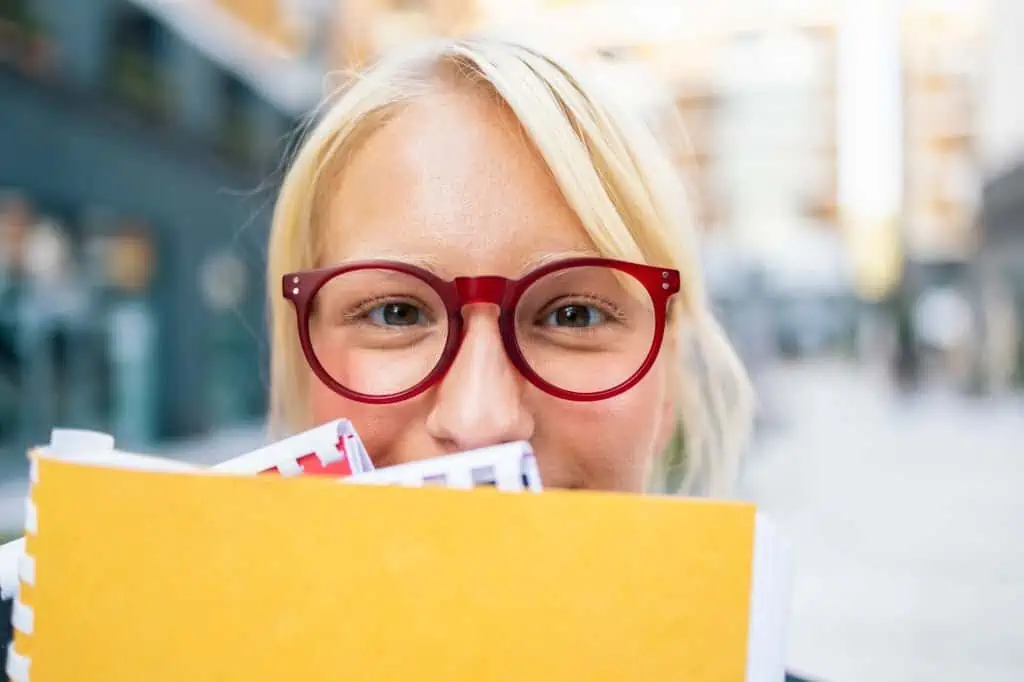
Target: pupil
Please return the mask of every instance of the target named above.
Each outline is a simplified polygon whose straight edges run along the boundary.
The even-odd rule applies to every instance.
[[[589,320],[586,307],[575,305],[561,307],[556,313],[556,320],[559,325],[573,327],[581,327],[586,325]]]
[[[403,303],[392,303],[386,305],[383,311],[383,317],[386,323],[390,325],[405,326],[415,324],[417,320],[417,312],[414,306]]]

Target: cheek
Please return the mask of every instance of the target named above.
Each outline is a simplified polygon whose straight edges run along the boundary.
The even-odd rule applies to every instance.
[[[314,424],[320,424],[337,419],[348,419],[353,425],[375,465],[381,467],[399,463],[401,458],[395,459],[412,442],[411,449],[417,452],[429,451],[416,437],[418,432],[417,425],[422,423],[420,403],[414,400],[388,406],[370,405],[350,400],[339,395],[314,378],[310,383],[309,404]]]
[[[350,418],[350,413],[355,403],[335,393],[315,378],[311,378],[310,385],[309,406],[314,423],[318,425],[334,419],[343,418]]]
[[[314,380],[310,382],[309,409],[315,424],[321,424],[337,419],[346,419],[351,422],[374,462],[375,466],[388,466],[388,454],[392,451],[395,440],[399,438],[403,426],[409,423],[402,406],[389,406],[385,408],[348,399],[339,395],[320,382]]]
[[[550,487],[580,487],[588,489],[643,492],[650,465],[657,453],[663,415],[664,379],[653,371],[641,383],[625,393],[612,399],[590,403],[573,403],[552,398],[539,399],[534,412],[537,427],[534,442],[542,477]]]

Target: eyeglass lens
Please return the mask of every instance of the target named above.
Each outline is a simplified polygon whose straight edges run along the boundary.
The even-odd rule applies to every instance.
[[[529,367],[545,381],[561,389],[578,393],[593,393],[616,387],[639,370],[654,342],[656,318],[653,302],[643,284],[624,272],[601,266],[584,266],[554,271],[533,282],[519,299],[513,316],[516,344]],[[308,323],[315,357],[334,380],[352,391],[373,396],[391,395],[410,389],[425,379],[441,360],[449,333],[448,314],[441,296],[428,283],[412,275],[389,269],[362,269],[341,273],[327,282],[315,295]]]

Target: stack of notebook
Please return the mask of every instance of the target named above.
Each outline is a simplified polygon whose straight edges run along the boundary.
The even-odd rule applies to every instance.
[[[138,682],[301,680],[419,681],[622,680],[710,682],[782,682],[788,579],[781,543],[771,525],[749,503],[572,491],[544,491],[529,443],[512,443],[376,471],[349,422],[338,421],[210,468],[116,451],[109,436],[71,431],[56,431],[50,445],[32,452],[25,538],[0,549],[0,588],[12,599],[15,635],[6,670],[15,682],[115,681]]]

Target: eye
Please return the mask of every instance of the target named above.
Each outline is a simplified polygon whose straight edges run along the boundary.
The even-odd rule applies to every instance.
[[[414,304],[403,302],[389,302],[375,307],[368,311],[366,315],[376,325],[400,327],[420,325],[427,321],[426,316],[422,310]]]
[[[587,328],[607,321],[608,317],[604,312],[592,305],[576,304],[568,304],[556,308],[543,318],[542,324],[558,327],[577,328]]]

